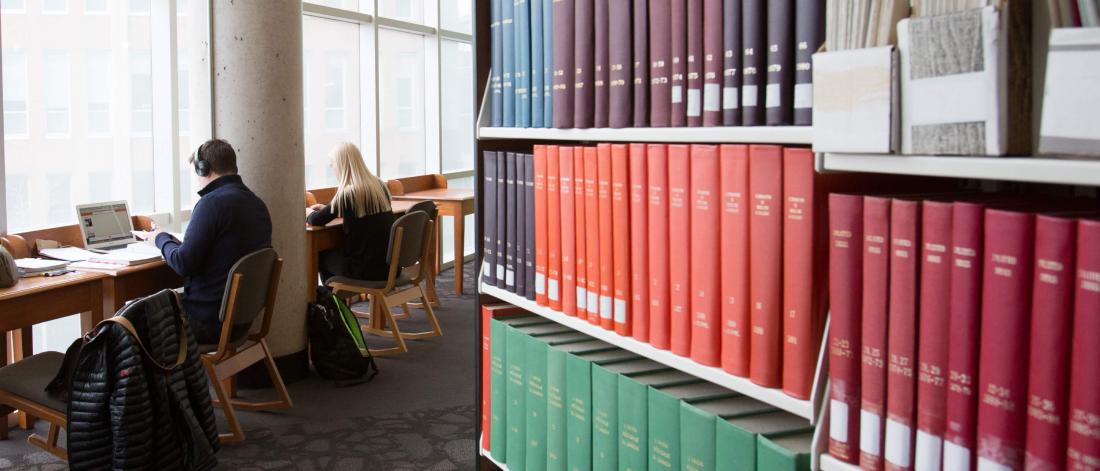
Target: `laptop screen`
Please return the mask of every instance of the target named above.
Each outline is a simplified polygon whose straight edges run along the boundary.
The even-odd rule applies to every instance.
[[[86,248],[95,248],[120,244],[135,240],[132,231],[132,225],[127,205],[125,201],[79,206],[77,210]]]

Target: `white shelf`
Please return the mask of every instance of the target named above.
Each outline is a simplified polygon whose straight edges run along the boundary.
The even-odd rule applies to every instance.
[[[860,471],[861,467],[838,460],[827,453],[820,455],[820,471]]]
[[[812,145],[812,126],[775,126],[741,127],[728,127],[654,128],[624,128],[620,129],[602,128],[580,129],[483,127],[478,129],[478,138],[483,140],[492,139],[515,139],[604,142],[657,142],[680,143],[759,143]]]
[[[1100,186],[1100,160],[1062,159],[1035,157],[967,157],[866,154],[824,153],[818,155],[818,171],[852,171],[878,173],[1013,181],[1075,185]]]
[[[753,383],[748,379],[732,375],[719,368],[702,365],[690,359],[675,354],[669,351],[656,348],[649,344],[591,324],[584,320],[561,313],[494,286],[480,283],[481,293],[489,295],[603,341],[702,379],[719,385],[805,418],[813,423],[815,416],[813,404],[810,400],[802,400],[791,397],[779,389],[761,387]]]

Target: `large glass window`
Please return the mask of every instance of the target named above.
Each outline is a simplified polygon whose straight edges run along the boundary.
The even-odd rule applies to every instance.
[[[440,10],[439,18],[440,28],[444,29],[469,34],[472,30],[471,13],[472,0],[439,0]]]
[[[25,13],[25,0],[0,0],[0,13]]]
[[[112,128],[111,103],[112,99],[111,86],[112,80],[111,52],[107,50],[89,50],[87,56],[86,82],[87,88],[87,128],[89,137],[109,137]]]
[[[14,49],[2,49],[3,59],[2,77],[4,89],[3,98],[4,126],[4,138],[9,139],[26,138],[29,132],[27,66],[26,56],[23,51]]]
[[[472,68],[473,58],[471,44],[447,40],[442,40],[441,45],[441,75],[448,78],[441,81],[442,90],[441,97],[441,132],[442,171],[446,172],[472,170],[474,161],[473,156],[473,127],[474,123],[473,102],[473,76]]]
[[[306,16],[303,23],[304,41],[303,64],[306,188],[330,187],[336,185],[336,178],[329,167],[328,154],[339,142],[350,142],[360,147],[365,158],[373,159],[373,149],[363,147],[361,122],[362,108],[360,78],[365,72],[360,69],[360,29],[358,25],[350,22]]]
[[[85,13],[90,14],[98,14],[107,12],[107,6],[108,0],[84,0],[84,9]]]
[[[45,71],[44,82],[46,101],[46,136],[54,138],[63,138],[68,136],[70,124],[70,83],[69,56],[66,51],[44,51],[44,67]]]
[[[425,39],[423,35],[382,28],[379,33],[379,105],[380,109],[379,130],[381,156],[380,177],[393,178],[426,173],[426,167],[425,90]]]

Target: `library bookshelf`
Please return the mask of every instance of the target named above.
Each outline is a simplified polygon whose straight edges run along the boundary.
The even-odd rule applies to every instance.
[[[1093,186],[1100,185],[1100,160],[1050,158],[1039,156],[1009,157],[998,157],[903,155],[873,154],[817,153],[816,167],[819,172],[842,171],[991,180],[1051,184]]]

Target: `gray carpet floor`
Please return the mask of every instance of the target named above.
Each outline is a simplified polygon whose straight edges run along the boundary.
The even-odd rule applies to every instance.
[[[408,354],[377,359],[380,373],[371,383],[342,387],[314,375],[288,386],[294,406],[291,410],[268,412],[237,412],[247,437],[242,444],[224,446],[218,455],[221,469],[262,470],[443,470],[474,469],[477,451],[475,438],[476,360],[479,338],[473,280],[474,268],[471,262],[464,267],[464,296],[455,295],[453,285],[453,269],[442,272],[437,282],[442,305],[435,310],[445,336],[408,342]],[[27,431],[13,430],[9,440],[0,442],[0,469],[54,470],[67,468],[63,462],[26,443]],[[422,311],[413,310],[413,319],[400,321],[403,329],[424,330],[427,324]],[[247,390],[240,393],[245,400],[275,397],[272,390]],[[221,431],[227,431],[222,413],[217,411]],[[40,435],[46,431],[44,423],[37,426]]]

